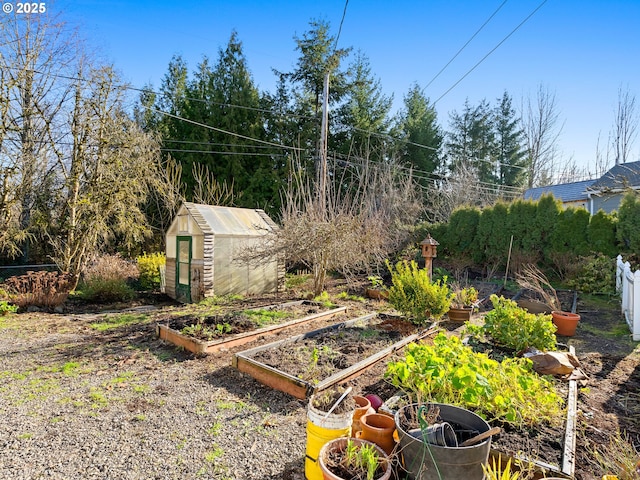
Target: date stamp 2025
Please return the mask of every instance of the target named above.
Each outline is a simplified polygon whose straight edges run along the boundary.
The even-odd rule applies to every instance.
[[[41,14],[47,12],[47,6],[45,2],[18,2],[14,4],[9,2],[4,2],[6,3],[2,3],[2,11],[7,14],[15,12],[15,14]]]

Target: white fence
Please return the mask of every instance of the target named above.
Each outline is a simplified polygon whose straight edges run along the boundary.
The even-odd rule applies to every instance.
[[[627,323],[631,331],[633,340],[640,341],[640,269],[632,273],[630,263],[622,261],[622,256],[618,255],[617,259],[616,278],[616,290],[621,293],[621,309]]]

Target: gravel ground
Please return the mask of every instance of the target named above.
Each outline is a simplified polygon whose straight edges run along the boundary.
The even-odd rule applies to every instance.
[[[144,321],[140,324],[101,332],[89,326],[102,318],[95,315],[58,316],[34,313],[0,317],[0,409],[3,413],[0,429],[0,479],[128,479],[219,478],[237,479],[302,478],[306,431],[306,404],[280,392],[264,387],[230,366],[231,353],[195,358],[155,339],[153,322]]]

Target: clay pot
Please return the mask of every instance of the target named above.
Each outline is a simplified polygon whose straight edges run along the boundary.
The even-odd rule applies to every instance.
[[[576,329],[580,319],[580,315],[574,313],[559,311],[552,311],[552,322],[556,325],[557,329],[556,334],[563,336],[571,336],[575,335]]]
[[[457,308],[451,307],[448,312],[447,315],[450,321],[461,322],[469,321],[471,317],[472,313],[472,307],[467,307]]]
[[[362,416],[360,420],[362,431],[358,434],[357,438],[367,440],[374,443],[383,449],[389,455],[393,452],[396,442],[394,438],[395,424],[394,418],[384,414],[376,413],[372,413]]]
[[[353,415],[352,426],[352,431],[351,433],[352,437],[356,437],[356,434],[362,430],[361,423],[361,417],[367,414],[376,413],[372,406],[370,402],[366,397],[362,396],[354,395],[353,398],[357,406],[355,411]]]
[[[388,300],[389,296],[389,292],[387,290],[372,288],[366,288],[365,290],[365,294],[368,298],[380,300]]]

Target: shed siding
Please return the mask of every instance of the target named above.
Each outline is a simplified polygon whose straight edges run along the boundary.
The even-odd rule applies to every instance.
[[[172,298],[176,298],[175,280],[176,274],[176,259],[167,257],[166,262],[166,283],[165,292],[168,296]]]

